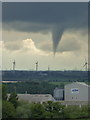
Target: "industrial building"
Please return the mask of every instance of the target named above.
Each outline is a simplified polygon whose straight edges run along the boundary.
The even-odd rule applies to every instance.
[[[42,105],[43,102],[52,101],[53,101],[53,98],[51,94],[18,94],[18,96],[19,100],[23,100],[28,102],[41,103]]]
[[[90,101],[89,90],[90,92],[90,86],[83,82],[73,82],[73,83],[65,85],[64,90],[65,92],[64,93],[65,101],[84,101],[85,102],[86,101]]]
[[[55,88],[54,90],[54,94],[53,95],[55,100],[59,101],[60,100],[64,100],[64,89],[59,88]]]

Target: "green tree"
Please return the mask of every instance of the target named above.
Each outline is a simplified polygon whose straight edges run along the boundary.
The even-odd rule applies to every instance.
[[[2,118],[14,118],[15,116],[15,109],[13,105],[13,104],[7,101],[3,101],[2,104]]]
[[[61,83],[60,86],[62,88],[64,88],[64,83]]]
[[[16,109],[16,117],[19,118],[30,118],[31,116],[31,104],[27,102],[23,101],[20,101],[17,108]]]
[[[18,107],[18,97],[16,93],[14,92],[10,94],[8,101],[12,103],[16,109],[17,105]]]
[[[46,116],[46,117],[51,118],[63,118],[63,112],[64,106],[60,104],[62,103],[58,102],[55,102],[49,101],[46,103],[44,103],[44,105],[46,113],[45,112]]]
[[[7,89],[6,85],[3,84],[2,87],[2,100],[7,100]]]
[[[64,106],[60,104],[62,103],[59,102],[53,102],[52,107],[53,105],[53,112],[52,110],[54,118],[63,118],[63,114]]]
[[[66,118],[70,118],[72,119],[75,118],[73,119],[80,118],[88,117],[88,106],[82,106],[81,108],[78,106],[76,106],[72,105],[74,106],[69,106],[66,108],[64,108],[64,117]]]
[[[31,118],[44,118],[45,109],[44,108],[42,104],[36,103],[38,104],[32,104],[31,109]]]

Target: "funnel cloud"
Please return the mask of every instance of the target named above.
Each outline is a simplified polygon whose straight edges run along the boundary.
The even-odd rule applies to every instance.
[[[55,55],[57,48],[63,34],[64,30],[57,28],[53,30],[52,34],[53,46],[53,51],[54,55]]]

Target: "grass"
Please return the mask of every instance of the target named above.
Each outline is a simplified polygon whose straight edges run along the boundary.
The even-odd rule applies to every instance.
[[[50,82],[50,84],[56,85],[60,86],[62,84],[66,85],[67,84],[72,83],[70,82]]]

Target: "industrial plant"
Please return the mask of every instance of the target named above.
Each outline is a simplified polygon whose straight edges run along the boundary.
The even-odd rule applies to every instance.
[[[64,89],[60,88],[62,89],[58,88],[55,88],[53,92],[53,96],[50,94],[28,94],[26,91],[25,94],[18,94],[19,100],[23,100],[25,101],[37,103],[39,103],[43,104],[41,103],[49,101],[57,102],[57,101],[62,103],[60,104],[69,105],[85,105],[89,103],[90,99],[89,93],[90,89],[90,86],[83,82],[72,82],[74,83],[66,84],[64,87]],[[9,94],[8,95],[9,97]]]
[[[71,105],[82,105],[89,104],[90,100],[90,94],[89,96],[90,89],[90,85],[85,84],[87,83],[81,82],[72,82],[74,83],[66,84],[64,87],[64,89],[56,88],[54,90],[54,99],[57,101],[63,100],[62,104],[68,105],[66,104]]]

